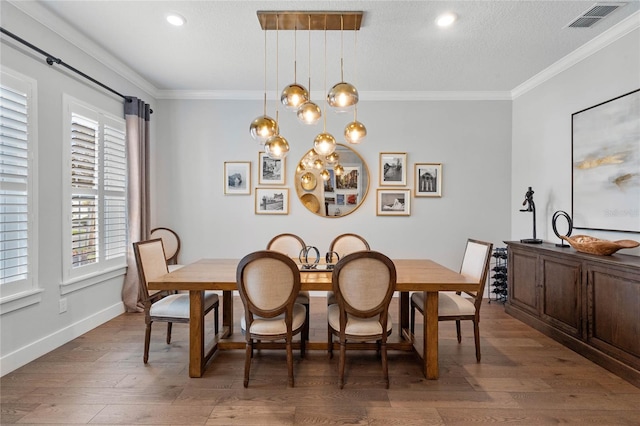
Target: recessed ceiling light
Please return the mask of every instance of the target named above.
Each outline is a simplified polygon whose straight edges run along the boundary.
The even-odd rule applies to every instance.
[[[172,25],[177,26],[181,26],[185,24],[186,20],[185,18],[180,15],[175,13],[171,13],[166,16],[166,20]]]
[[[457,15],[453,13],[449,12],[442,14],[437,18],[436,22],[438,26],[443,27],[447,27],[451,25],[456,21],[457,17]]]

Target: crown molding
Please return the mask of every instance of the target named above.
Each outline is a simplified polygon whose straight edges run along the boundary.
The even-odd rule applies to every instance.
[[[116,58],[99,45],[93,42],[63,20],[36,1],[28,1],[6,0],[11,4],[18,9],[74,46],[103,65],[153,97],[157,97],[158,89],[127,65]]]
[[[507,91],[428,91],[416,92],[400,91],[396,92],[390,91],[359,91],[361,101],[437,101],[452,100],[457,101],[480,100],[511,100],[511,93]],[[194,90],[159,90],[156,99],[190,100],[251,100],[264,101],[264,92],[260,91]],[[272,91],[267,91],[267,100],[279,99],[279,95]],[[324,93],[313,91],[311,99],[324,99]]]
[[[640,28],[640,11],[638,11],[583,45],[542,71],[518,86],[511,91],[511,98],[514,100],[531,90],[571,67],[633,31]]]

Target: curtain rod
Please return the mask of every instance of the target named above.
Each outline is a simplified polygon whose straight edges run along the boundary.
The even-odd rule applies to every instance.
[[[99,81],[89,76],[81,71],[66,63],[61,58],[57,58],[34,45],[1,27],[0,28],[0,32],[7,35],[35,51],[46,57],[46,61],[48,65],[56,64],[61,65],[87,79],[105,89],[117,95],[126,100],[126,102],[132,102],[132,97],[123,95]]]

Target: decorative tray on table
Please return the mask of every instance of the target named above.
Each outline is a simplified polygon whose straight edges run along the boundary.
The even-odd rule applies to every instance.
[[[568,242],[572,247],[578,251],[591,254],[602,255],[610,255],[621,249],[638,247],[640,243],[633,240],[624,240],[610,241],[584,235],[577,235],[572,237],[560,236],[560,238]]]

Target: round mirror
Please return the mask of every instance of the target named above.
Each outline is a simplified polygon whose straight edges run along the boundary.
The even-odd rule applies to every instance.
[[[333,155],[328,158],[323,158],[317,155],[313,149],[309,150],[302,158],[294,179],[296,191],[299,199],[306,208],[317,215],[325,217],[340,217],[348,215],[357,209],[363,202],[367,194],[369,186],[369,173],[367,165],[357,152],[344,144],[337,144],[336,151],[337,159]]]

